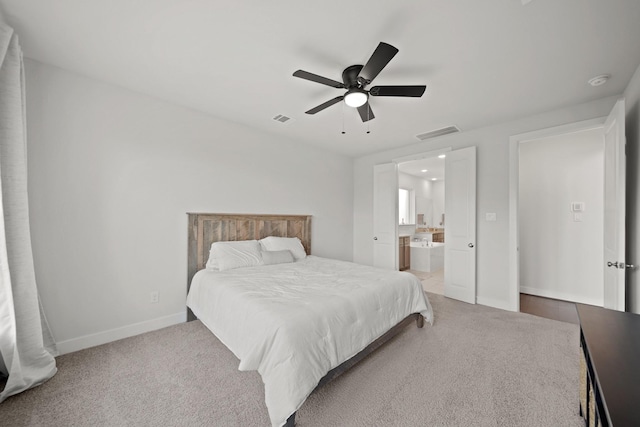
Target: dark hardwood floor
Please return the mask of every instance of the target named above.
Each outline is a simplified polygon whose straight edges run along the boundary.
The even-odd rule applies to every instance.
[[[520,293],[520,311],[526,313],[555,320],[578,324],[579,322],[575,304],[572,302],[569,302]]]

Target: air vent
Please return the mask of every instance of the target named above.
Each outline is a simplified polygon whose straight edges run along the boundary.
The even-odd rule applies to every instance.
[[[284,123],[290,120],[292,118],[282,115],[278,114],[272,119],[279,122]]]
[[[416,135],[419,140],[425,140],[434,138],[453,133],[460,132],[460,129],[456,126],[449,126],[442,128],[438,129],[424,133]]]

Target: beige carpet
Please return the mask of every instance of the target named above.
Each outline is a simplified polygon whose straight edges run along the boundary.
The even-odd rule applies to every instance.
[[[430,293],[436,321],[420,330],[410,325],[398,336],[344,375],[310,396],[298,412],[296,425],[303,426],[583,426],[578,414],[578,329],[576,325],[452,301]],[[190,322],[59,357],[59,373],[44,385],[10,398],[0,405],[0,425],[13,426],[269,426],[268,417],[263,401],[263,386],[257,372],[237,372],[238,360],[199,322]]]

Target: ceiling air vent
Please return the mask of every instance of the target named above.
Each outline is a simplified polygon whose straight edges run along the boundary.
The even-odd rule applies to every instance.
[[[292,118],[279,114],[272,119],[279,122],[284,123],[290,120]]]
[[[416,135],[419,140],[425,140],[434,138],[453,133],[460,132],[460,129],[456,126],[449,126],[442,128],[438,129],[424,133]]]

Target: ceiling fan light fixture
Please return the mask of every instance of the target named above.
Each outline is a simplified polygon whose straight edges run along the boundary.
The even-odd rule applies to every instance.
[[[367,102],[368,98],[367,92],[361,89],[356,88],[352,88],[345,94],[344,99],[345,103],[349,106],[355,108],[359,107],[363,105]]]

